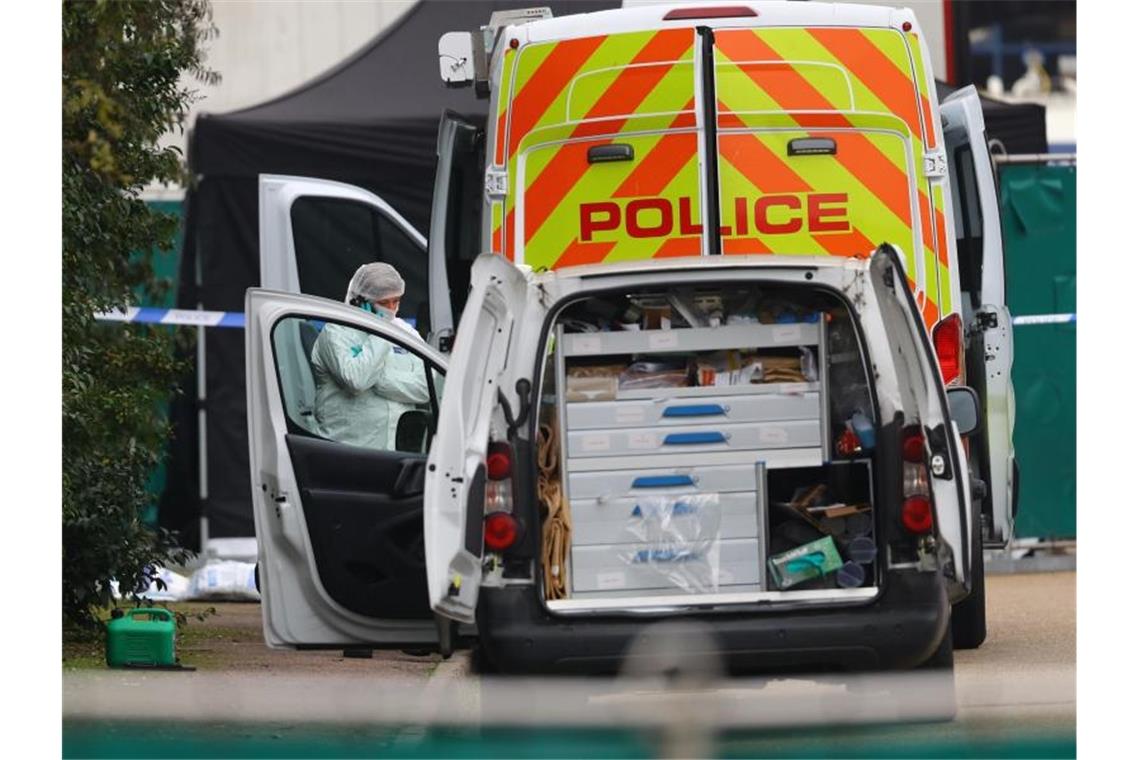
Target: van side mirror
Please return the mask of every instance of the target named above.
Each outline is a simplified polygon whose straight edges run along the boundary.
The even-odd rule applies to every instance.
[[[977,431],[980,419],[980,403],[976,391],[972,388],[964,386],[958,386],[947,389],[947,396],[951,420],[957,424],[960,435],[970,435]]]
[[[400,416],[397,426],[395,449],[402,452],[427,453],[430,443],[431,413],[423,410],[414,409],[406,411]]]
[[[471,84],[476,78],[475,52],[473,42],[474,35],[470,32],[447,32],[439,38],[438,47],[441,80],[449,87],[463,87]]]

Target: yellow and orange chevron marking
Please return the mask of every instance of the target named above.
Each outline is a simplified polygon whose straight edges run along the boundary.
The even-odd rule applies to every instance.
[[[884,240],[900,246],[927,321],[935,320],[953,304],[942,181],[929,181],[922,175],[926,151],[939,147],[918,36],[887,29],[772,28],[716,30],[721,237],[724,253],[826,254],[863,257]],[[693,28],[604,35],[524,46],[503,56],[494,140],[494,162],[508,170],[508,196],[492,205],[492,249],[538,268],[701,253],[703,178],[698,165],[703,142],[697,115],[697,43]],[[788,141],[808,136],[830,138],[836,145],[835,155],[788,155]],[[616,143],[629,146],[632,160],[589,163],[590,147]]]

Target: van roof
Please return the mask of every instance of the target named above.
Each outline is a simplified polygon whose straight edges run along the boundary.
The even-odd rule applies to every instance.
[[[698,20],[690,19],[666,21],[664,16],[672,9],[701,6],[700,1],[686,7],[685,3],[631,7],[563,16],[535,21],[515,29],[524,33],[529,42],[554,41],[604,33],[687,27],[703,24],[714,25],[719,28],[819,25],[854,27],[900,27],[905,20],[915,24],[913,11],[904,8],[840,3],[792,2],[785,0],[754,0],[750,2],[727,0],[723,6],[748,7],[757,15]]]

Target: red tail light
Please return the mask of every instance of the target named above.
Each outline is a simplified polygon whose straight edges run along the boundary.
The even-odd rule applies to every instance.
[[[903,501],[901,518],[902,524],[909,532],[917,534],[927,533],[933,528],[933,519],[930,501],[926,498],[921,496],[913,496]]]
[[[921,463],[925,462],[925,440],[921,427],[915,426],[904,429],[902,438],[901,449],[902,457],[904,461],[912,463]]]
[[[749,17],[754,17],[758,15],[755,10],[747,6],[720,6],[718,7],[705,7],[683,8],[671,10],[664,16],[664,20],[686,20],[716,18]]]
[[[484,542],[485,548],[495,552],[502,552],[514,545],[518,539],[519,531],[518,521],[510,514],[506,512],[494,512],[486,515],[484,522]]]
[[[511,475],[511,452],[508,444],[499,442],[489,444],[486,460],[486,467],[487,477],[492,480],[503,480]]]
[[[948,384],[960,377],[963,358],[963,334],[961,318],[956,314],[951,314],[942,320],[934,327],[932,336],[944,384]]]

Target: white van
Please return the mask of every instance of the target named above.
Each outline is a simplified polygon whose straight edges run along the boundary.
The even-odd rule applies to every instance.
[[[563,198],[569,230],[649,240],[663,229],[666,206],[687,248],[714,254],[607,262],[584,268],[542,262],[545,249],[527,237],[525,160],[544,168],[557,135],[609,123],[573,108],[576,99],[598,98],[622,67],[602,66],[580,82],[554,77],[571,123],[520,140],[516,162],[502,120],[522,97],[502,78],[509,55],[516,63],[566,41],[567,55],[600,34],[606,55],[636,55],[635,40],[685,31],[715,45],[707,27],[738,35],[830,25],[902,36],[908,66],[925,66],[924,45],[910,12],[842,5],[748,2],[711,21],[700,14],[642,8],[488,28],[488,86],[495,108],[487,129],[443,116],[431,237],[403,230],[409,248],[427,246],[426,310],[433,345],[456,349],[447,359],[373,316],[330,301],[253,289],[247,299],[247,400],[265,637],[272,647],[401,646],[435,643],[432,608],[461,620],[474,620],[478,596],[480,638],[492,664],[506,669],[608,668],[640,620],[711,614],[740,667],[749,667],[741,642],[752,640],[756,665],[795,658],[790,646],[754,643],[803,631],[804,659],[819,660],[822,653],[879,665],[915,665],[946,643],[947,604],[954,603],[955,641],[976,647],[985,637],[982,540],[997,545],[1009,539],[1013,523],[1011,337],[1005,308],[995,189],[972,87],[937,105],[929,70],[909,74],[902,90],[915,99],[925,92],[934,115],[920,139],[895,115],[831,105],[812,117],[832,125],[838,114],[889,143],[900,138],[909,147],[897,156],[905,170],[907,224],[878,227],[877,205],[844,206],[851,223],[900,248],[894,263],[884,251],[874,261],[828,248],[857,238],[828,228],[839,222],[833,200],[764,202],[765,235],[736,239],[737,230],[760,229],[761,201],[744,203],[753,218],[735,218],[736,196],[720,216],[729,234],[696,223],[721,191],[715,174],[696,173],[619,216],[593,206],[605,198]],[[322,437],[313,425],[312,343],[325,323],[336,321],[380,336],[421,359],[432,393],[429,402],[408,415],[392,450],[367,450]],[[788,114],[643,114],[664,123],[651,134],[621,134],[628,150],[581,156],[591,181],[581,186],[615,192],[605,172],[627,171],[624,157],[649,155],[655,139],[699,140],[698,156],[713,155],[710,135],[752,131],[788,153],[788,162],[824,162],[815,180],[824,195],[861,192],[834,157],[846,158],[845,131],[829,143],[802,142],[777,122]],[[380,198],[347,185],[306,178],[263,177],[261,191],[262,285],[305,291],[294,229],[297,204],[335,201],[368,208],[380,219],[400,224]],[[647,504],[669,517],[678,493],[702,497],[682,502],[690,529],[702,528],[697,547],[605,548],[636,543],[637,521],[586,515],[579,496],[600,504],[614,494],[630,518],[643,491],[655,497]],[[567,562],[543,562],[535,458],[540,414],[554,415],[560,471],[543,487],[563,490],[570,530],[560,529]],[[985,433],[972,439],[969,454],[980,480],[993,486],[974,490],[955,435],[950,435],[944,382],[962,382],[982,391]],[[827,533],[847,569],[781,589],[767,561]],[[589,355],[609,356],[601,373],[630,360],[618,373],[619,389],[583,408],[560,387]],[[817,515],[834,505],[796,498],[796,488],[823,483],[870,533],[831,535]],[[791,65],[837,98],[867,99],[843,65],[797,58]],[[716,384],[741,369],[728,356],[764,356],[784,369],[772,378],[793,378],[721,393]],[[641,397],[620,386],[621,371],[645,361],[649,370],[668,369],[689,384]],[[787,288],[789,316],[741,313],[741,295],[727,286]],[[830,372],[862,372],[867,408],[840,408]],[[582,320],[571,315],[575,302],[625,308],[599,335],[584,334]],[[909,644],[897,646],[841,623],[897,619]],[[779,244],[780,227],[795,227],[787,212],[815,207],[801,242]],[[510,487],[471,485],[478,468],[510,462]],[[802,324],[846,326],[855,346],[827,352],[833,330],[814,335]],[[708,51],[692,42],[673,64],[697,73]],[[662,562],[694,570],[700,583],[666,584]],[[484,516],[495,513],[489,547],[516,534],[513,545],[483,557]],[[867,538],[874,546],[871,562],[855,562],[846,538]],[[692,406],[725,417],[717,421],[745,427],[706,430]],[[851,637],[837,642],[810,627],[830,620]],[[912,324],[878,322],[891,308],[919,314]],[[694,518],[698,505],[716,504],[717,529]],[[640,425],[661,404],[692,408]],[[874,272],[901,286],[890,304]],[[790,64],[744,60],[780,77]],[[779,515],[803,522],[816,533],[771,523]],[[919,224],[924,201],[937,211],[933,225]],[[901,439],[901,427],[921,424],[924,436]],[[956,233],[957,251],[946,251],[943,224]],[[719,83],[692,78],[691,96]],[[826,299],[813,315],[800,298]],[[892,340],[910,353],[896,356],[886,349]],[[551,266],[553,271],[524,275],[529,266]],[[701,293],[672,292],[690,281]]]
[[[885,247],[868,260],[766,256],[642,262],[528,274],[492,255],[476,260],[469,299],[458,330],[438,427],[427,465],[425,504],[428,588],[433,608],[457,621],[477,622],[485,663],[509,672],[614,670],[639,632],[650,622],[678,617],[709,622],[729,668],[742,670],[778,666],[905,667],[952,660],[949,605],[966,596],[974,563],[966,461],[959,435],[977,425],[977,399],[969,388],[945,389],[897,252]],[[868,424],[846,448],[847,421],[860,415]]]

